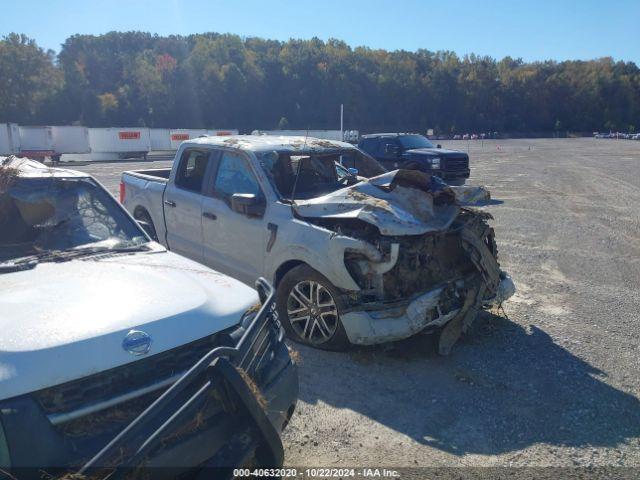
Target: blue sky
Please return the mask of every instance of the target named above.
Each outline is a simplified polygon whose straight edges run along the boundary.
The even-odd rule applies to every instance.
[[[338,38],[353,46],[367,46],[375,48],[415,50],[422,47],[431,50],[452,50],[459,54],[474,53],[501,58],[508,55],[529,61],[551,59],[588,59],[607,56],[640,64],[640,0],[574,0],[514,0],[508,1],[432,0],[323,0],[244,0],[239,2],[212,0],[0,0],[2,9],[1,36],[13,31],[27,34],[44,47],[58,51],[64,39],[75,33],[98,34],[113,30],[139,30],[162,34],[185,34],[212,31],[282,40],[293,38]]]

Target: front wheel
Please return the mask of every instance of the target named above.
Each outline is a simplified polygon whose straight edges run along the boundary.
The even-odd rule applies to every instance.
[[[277,304],[278,314],[289,337],[293,340],[318,348],[330,350],[344,350],[350,345],[341,320],[341,313],[344,309],[344,304],[338,291],[323,275],[306,265],[301,265],[287,272],[278,286],[277,291]]]

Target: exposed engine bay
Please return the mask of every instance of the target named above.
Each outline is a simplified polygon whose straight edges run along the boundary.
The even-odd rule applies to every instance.
[[[453,190],[421,172],[401,170],[381,175],[322,197],[296,203],[296,211],[308,221],[342,235],[362,240],[381,253],[382,261],[373,259],[368,251],[346,250],[344,260],[346,269],[361,289],[357,297],[352,298],[352,308],[380,312],[400,311],[407,314],[411,308],[417,309],[421,327],[430,329],[441,328],[440,352],[447,353],[460,335],[470,324],[483,305],[504,300],[515,291],[511,280],[500,270],[494,232],[488,221],[493,217],[484,211],[461,207]]]

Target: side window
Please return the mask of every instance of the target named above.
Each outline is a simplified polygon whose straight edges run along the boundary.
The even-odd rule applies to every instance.
[[[176,173],[175,185],[180,188],[199,193],[201,193],[205,174],[209,161],[209,152],[197,150],[186,150],[182,156],[178,170]]]
[[[258,183],[254,175],[246,161],[240,156],[230,152],[224,152],[220,160],[214,186],[214,193],[228,202],[233,194],[255,194],[258,198],[262,197],[261,191]]]
[[[389,138],[381,138],[379,142],[379,146],[378,153],[380,157],[385,158],[395,158],[396,156],[393,150],[397,151],[399,148],[399,144],[395,139]]]

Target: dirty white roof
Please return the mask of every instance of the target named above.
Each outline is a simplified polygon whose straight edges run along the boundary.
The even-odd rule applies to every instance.
[[[13,156],[6,157],[0,156],[0,167],[13,169],[17,170],[20,177],[30,178],[47,177],[65,177],[63,178],[76,177],[80,178],[91,176],[85,173],[73,170],[58,168],[51,168],[37,161],[27,158],[20,158]]]
[[[350,143],[300,136],[278,136],[256,135],[235,135],[233,136],[212,136],[202,137],[188,141],[189,144],[218,146],[223,147],[229,147],[256,152],[279,151],[315,151],[320,152],[324,151],[328,152],[340,149],[355,149]]]

